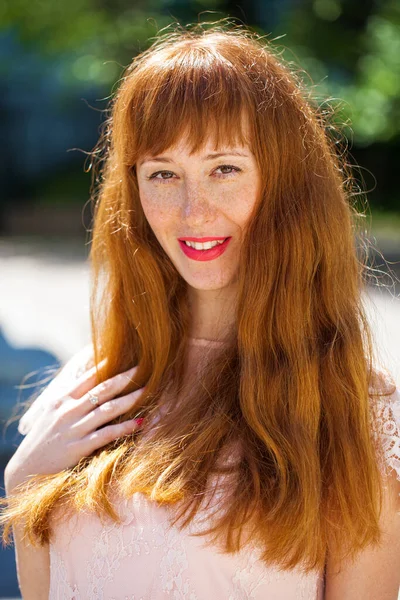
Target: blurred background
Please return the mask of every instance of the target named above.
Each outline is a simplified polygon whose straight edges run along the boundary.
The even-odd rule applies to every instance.
[[[366,226],[371,244],[370,263],[375,270],[365,301],[383,362],[400,382],[400,294],[398,282],[400,259],[400,203],[397,176],[400,157],[400,3],[396,0],[119,0],[70,0],[61,3],[54,0],[7,0],[0,5],[0,130],[3,142],[0,166],[0,401],[1,436],[0,441],[0,474],[21,440],[14,423],[5,427],[18,402],[30,397],[46,368],[58,366],[89,341],[88,229],[90,222],[89,191],[92,180],[86,153],[94,148],[104,121],[104,111],[115,90],[123,69],[137,53],[145,50],[159,30],[173,22],[187,23],[215,21],[223,17],[234,17],[279,45],[283,57],[307,73],[306,80],[317,98],[326,99],[337,109],[336,119],[348,141],[351,162],[358,164],[355,175],[368,198]],[[13,548],[0,549],[0,598],[19,596]],[[0,477],[1,494],[5,484]]]

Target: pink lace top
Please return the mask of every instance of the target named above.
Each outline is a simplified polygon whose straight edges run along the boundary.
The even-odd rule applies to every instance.
[[[189,535],[196,530],[196,522],[182,532],[177,527],[169,525],[171,507],[160,506],[148,500],[144,495],[137,493],[128,501],[116,499],[116,507],[123,524],[119,524],[106,517],[101,519],[93,513],[85,512],[73,515],[63,523],[53,525],[54,536],[50,544],[50,557],[51,571],[49,600],[208,600],[215,598],[222,600],[324,600],[324,573],[316,571],[307,574],[299,567],[289,572],[261,563],[259,550],[255,547],[247,547],[235,554],[223,554],[217,547],[206,543],[206,538]],[[376,399],[380,404],[380,431],[387,463],[400,476],[400,394],[397,388],[393,396]],[[201,345],[205,343],[201,340],[192,340],[193,344]]]

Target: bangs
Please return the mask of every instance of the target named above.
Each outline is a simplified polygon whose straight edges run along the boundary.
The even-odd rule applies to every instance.
[[[163,51],[158,53],[139,67],[126,82],[127,87],[130,125],[125,124],[125,157],[129,166],[133,166],[141,156],[159,154],[182,139],[186,140],[190,153],[199,151],[211,137],[216,150],[223,145],[235,146],[250,145],[252,136],[249,127],[254,121],[256,112],[247,75],[242,73],[212,47],[193,47],[188,50],[187,46],[181,50]]]

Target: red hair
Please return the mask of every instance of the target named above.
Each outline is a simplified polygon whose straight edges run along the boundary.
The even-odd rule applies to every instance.
[[[8,525],[28,517],[26,531],[42,544],[51,536],[50,515],[59,502],[68,502],[73,508],[93,507],[118,519],[109,495],[116,485],[125,497],[141,491],[155,501],[177,503],[177,524],[187,525],[198,512],[209,476],[218,470],[219,458],[232,443],[239,442],[242,452],[232,472],[236,477],[209,532],[222,541],[227,552],[240,549],[244,525],[249,527],[254,541],[262,543],[264,560],[291,568],[302,562],[307,569],[323,568],[327,550],[335,556],[346,548],[349,555],[378,540],[382,476],[374,430],[373,390],[377,390],[371,334],[362,303],[366,266],[357,256],[355,242],[359,215],[351,202],[353,178],[331,130],[328,115],[318,106],[297,75],[266,40],[240,26],[225,27],[222,21],[211,27],[181,26],[158,37],[150,48],[135,58],[122,77],[103,134],[92,156],[100,158],[101,175],[93,189],[95,216],[90,260],[93,274],[92,327],[95,363],[108,359],[98,375],[99,382],[138,363],[137,379],[124,392],[147,385],[139,407],[122,419],[143,415],[148,423],[160,408],[168,385],[173,385],[177,400],[143,444],[140,432],[106,446],[67,471],[37,481],[8,500],[9,506],[1,519]],[[140,156],[160,153],[185,136],[196,151],[212,135],[217,149],[223,143],[250,143],[262,176],[262,188],[241,247],[235,326],[222,350],[213,350],[213,358],[190,390],[182,393],[190,320],[186,284],[154,236],[141,207],[135,168]]]

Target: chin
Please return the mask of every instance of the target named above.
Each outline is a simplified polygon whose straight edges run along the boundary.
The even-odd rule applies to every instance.
[[[227,273],[226,270],[213,273],[212,261],[210,261],[209,272],[208,273],[197,273],[197,276],[187,268],[183,268],[179,261],[170,256],[171,261],[182,278],[191,288],[201,291],[214,291],[225,288],[236,282],[237,274],[234,269]],[[199,265],[204,265],[207,263],[199,263]],[[196,268],[195,262],[192,268]]]
[[[215,291],[223,289],[229,287],[233,283],[233,279],[224,279],[220,281],[205,281],[190,277],[186,277],[182,276],[188,285],[192,288],[199,291]]]

